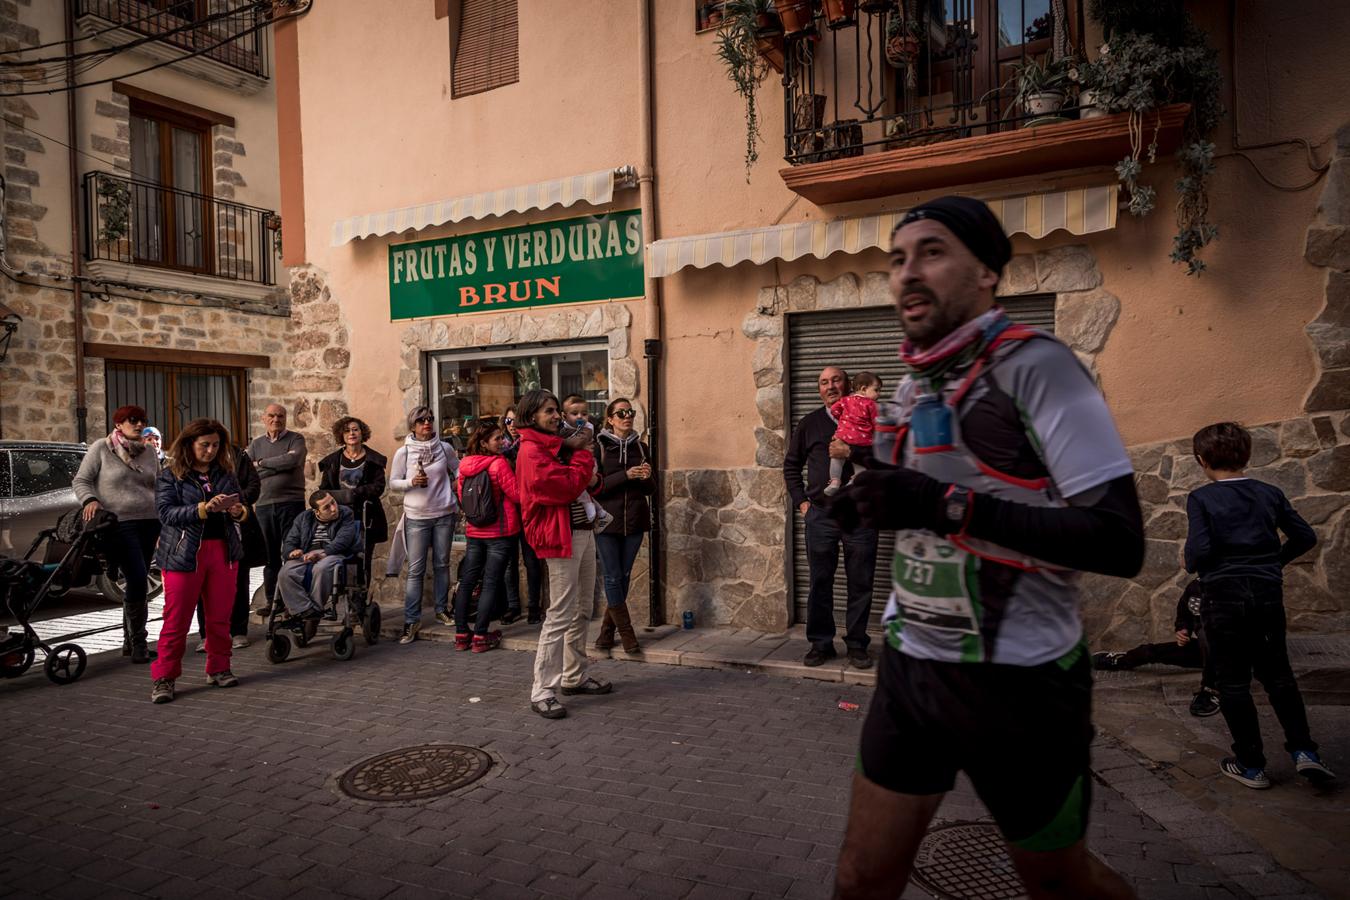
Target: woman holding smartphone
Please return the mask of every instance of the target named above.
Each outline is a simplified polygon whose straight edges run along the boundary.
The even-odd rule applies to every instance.
[[[228,432],[218,421],[197,418],[181,431],[169,451],[167,464],[156,481],[156,506],[162,527],[157,558],[163,577],[165,602],[157,658],[152,665],[152,703],[167,703],[174,699],[176,679],[181,675],[186,636],[199,598],[203,600],[206,624],[206,677],[213,686],[234,688],[239,682],[230,670],[231,648],[230,623],[238,566],[244,552],[240,526],[248,511],[241,501]]]

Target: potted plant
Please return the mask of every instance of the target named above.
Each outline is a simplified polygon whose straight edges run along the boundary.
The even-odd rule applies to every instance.
[[[777,0],[775,8],[781,21],[785,34],[789,36],[804,33],[810,30],[813,24],[817,4],[817,0]]]
[[[772,0],[727,0],[723,12],[724,17],[717,33],[717,53],[737,94],[741,96],[745,104],[746,136],[745,162],[747,182],[751,167],[758,158],[759,118],[757,92],[767,74],[769,67],[760,50],[760,28],[770,21],[766,15],[772,11]]]
[[[1014,105],[1021,108],[1025,114],[1038,117],[1051,115],[1059,111],[1065,103],[1068,90],[1077,77],[1076,62],[1071,56],[1056,60],[1044,60],[1028,56],[1024,61],[1015,64],[1010,82],[1015,84]]]
[[[845,27],[854,23],[856,16],[856,0],[824,0],[824,12],[827,25],[832,29]]]
[[[1206,266],[1198,255],[1219,234],[1216,226],[1208,220],[1207,180],[1213,170],[1214,146],[1207,138],[1225,114],[1220,98],[1222,80],[1216,52],[1207,43],[1204,35],[1180,8],[1173,17],[1150,15],[1148,7],[1133,3],[1110,3],[1093,0],[1092,11],[1109,38],[1098,58],[1086,65],[1083,80],[1092,87],[1094,105],[1108,113],[1129,112],[1131,152],[1116,165],[1117,176],[1130,193],[1128,208],[1132,215],[1145,216],[1155,208],[1156,190],[1141,181],[1145,163],[1154,163],[1157,152],[1156,124],[1152,140],[1146,143],[1150,115],[1165,105],[1184,102],[1190,105],[1178,158],[1183,175],[1177,182],[1177,230],[1170,259],[1187,266],[1187,274],[1199,274]]]

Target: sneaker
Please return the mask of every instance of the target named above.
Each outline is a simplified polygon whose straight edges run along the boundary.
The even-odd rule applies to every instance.
[[[533,701],[530,705],[532,710],[542,717],[548,719],[561,719],[567,715],[566,709],[554,698],[549,698],[542,701]]]
[[[132,664],[145,664],[156,658],[157,654],[149,649],[145,644],[134,644],[130,654]]]
[[[527,625],[539,625],[542,621],[542,614],[536,610],[532,610],[528,612],[527,621]]]
[[[174,698],[174,679],[162,678],[154,680],[150,697],[153,703],[158,704],[171,702]]]
[[[470,650],[475,637],[470,633],[466,632],[464,633],[456,633],[454,641],[454,649],[458,651],[465,651]]]
[[[1320,759],[1319,755],[1313,751],[1297,751],[1291,754],[1298,774],[1315,783],[1321,783],[1333,780],[1336,776]]]
[[[863,670],[869,669],[873,666],[873,662],[865,648],[849,648],[847,655],[848,662],[855,668]]]
[[[840,492],[842,485],[840,481],[831,480],[823,491],[824,496],[833,497]]]
[[[1217,714],[1220,710],[1220,703],[1218,693],[1208,688],[1203,688],[1195,694],[1189,708],[1190,714],[1197,717],[1207,717]]]
[[[1222,760],[1220,767],[1222,773],[1248,787],[1255,789],[1269,789],[1271,784],[1263,769],[1243,767],[1236,758],[1230,757]]]
[[[224,670],[220,672],[207,674],[207,681],[214,686],[224,688],[236,687],[240,683],[230,670]]]
[[[334,604],[325,608],[322,615],[323,619],[330,621],[336,621],[338,617],[336,607]]]
[[[478,653],[486,652],[499,646],[500,645],[501,635],[500,631],[495,630],[485,635],[475,635],[472,640],[472,653]]]
[[[521,619],[522,615],[521,611],[518,609],[509,609],[500,619],[501,624],[505,625],[509,625]]]
[[[569,687],[565,685],[561,687],[561,692],[565,695],[601,695],[610,693],[613,689],[612,683],[602,682],[593,677],[588,677],[577,685]]]
[[[250,645],[250,639],[245,635],[237,635],[232,638],[232,649],[244,649]]]
[[[822,650],[813,646],[808,652],[803,659],[803,664],[809,667],[817,667],[823,664],[827,661],[835,659],[837,655],[832,646]]]
[[[435,620],[439,623],[448,627],[454,627],[455,623],[453,617],[446,611],[442,611],[435,614]]]
[[[206,653],[206,644],[204,638],[203,640],[199,640],[194,650],[195,653]]]
[[[1125,655],[1123,652],[1099,652],[1093,654],[1091,658],[1093,668],[1097,670],[1114,671],[1121,669],[1121,662]]]
[[[414,622],[410,623],[406,623],[401,637],[399,643],[402,644],[410,644],[417,639],[417,635],[420,630],[420,622]]]

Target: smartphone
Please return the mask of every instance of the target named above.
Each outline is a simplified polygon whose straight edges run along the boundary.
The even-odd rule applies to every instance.
[[[226,501],[226,507],[227,509],[232,507],[239,502],[240,495],[236,492],[231,494],[217,496],[223,496]]]

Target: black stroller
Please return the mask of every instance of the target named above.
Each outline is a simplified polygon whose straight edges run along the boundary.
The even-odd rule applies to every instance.
[[[365,643],[370,647],[379,641],[382,614],[379,605],[369,595],[371,547],[367,544],[368,527],[364,513],[360,525],[363,548],[335,569],[332,588],[327,598],[319,630],[313,638],[306,639],[303,618],[288,613],[278,590],[271,600],[271,613],[268,618],[266,636],[268,660],[275,664],[283,662],[290,656],[293,647],[303,647],[322,638],[327,641],[334,658],[344,661],[352,659],[356,649],[355,631],[360,630]]]
[[[7,628],[0,632],[0,677],[13,678],[24,674],[35,661],[37,649],[45,654],[44,672],[56,684],[70,684],[82,676],[87,664],[87,653],[73,640],[107,629],[98,629],[62,636],[54,646],[40,637],[30,624],[32,616],[48,597],[59,596],[71,588],[88,584],[100,568],[97,558],[97,543],[116,523],[116,516],[101,510],[86,524],[79,509],[62,514],[55,527],[42,530],[22,558],[0,557],[0,597],[21,628],[17,632]],[[34,559],[36,552],[45,544],[42,561]]]

